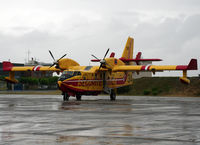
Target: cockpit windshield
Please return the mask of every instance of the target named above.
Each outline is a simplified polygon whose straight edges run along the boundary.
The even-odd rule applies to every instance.
[[[81,75],[81,72],[79,71],[64,71],[61,76],[60,75],[59,81],[65,81],[63,80],[68,79],[72,77]]]

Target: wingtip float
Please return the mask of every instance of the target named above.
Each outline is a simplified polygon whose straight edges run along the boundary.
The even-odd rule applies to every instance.
[[[138,74],[142,71],[146,71],[154,73],[158,71],[183,71],[183,76],[179,78],[181,82],[188,84],[191,82],[187,77],[187,71],[192,70],[197,70],[197,59],[192,59],[188,65],[152,65],[150,64],[146,65],[142,65],[141,62],[146,61],[160,61],[162,60],[157,58],[155,59],[142,59],[141,57],[142,53],[140,51],[136,56],[136,58],[133,58],[133,54],[134,38],[129,37],[127,41],[122,55],[119,59],[115,58],[115,54],[113,51],[107,59],[106,57],[110,49],[107,49],[106,53],[102,59],[100,59],[94,55],[91,55],[96,59],[90,60],[93,62],[100,62],[100,66],[80,66],[77,62],[73,60],[68,58],[64,58],[66,54],[61,57],[60,59],[56,60],[50,50],[49,52],[54,61],[54,63],[50,66],[27,66],[21,67],[13,66],[10,62],[6,61],[3,62],[3,71],[9,71],[9,77],[4,78],[10,82],[15,83],[19,82],[14,78],[14,71],[46,71],[63,72],[58,81],[59,88],[62,92],[64,101],[69,100],[69,97],[72,96],[76,97],[77,100],[81,100],[81,95],[97,95],[102,92],[106,92],[110,94],[110,100],[116,100],[116,89],[125,86],[133,84],[132,72],[137,72]],[[135,62],[135,66],[133,63],[131,62]]]

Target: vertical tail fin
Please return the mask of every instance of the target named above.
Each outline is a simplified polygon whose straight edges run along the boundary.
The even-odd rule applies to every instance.
[[[128,59],[133,59],[133,53],[134,39],[130,37],[129,37],[126,43],[126,46],[125,47],[121,58]]]

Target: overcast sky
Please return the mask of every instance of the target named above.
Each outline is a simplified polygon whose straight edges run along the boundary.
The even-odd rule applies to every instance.
[[[67,53],[67,57],[74,59],[82,65],[90,65],[91,53],[100,58],[104,56],[107,48],[116,53],[116,57],[120,58],[128,36],[133,36],[135,40],[134,57],[140,50],[143,54],[143,58],[160,58],[164,60],[163,62],[157,62],[153,64],[188,64],[191,58],[197,58],[199,62],[200,54],[200,0],[0,0],[0,61],[7,60],[11,60],[11,62],[17,62],[24,63],[27,59],[28,49],[30,52],[30,57],[33,57],[40,61],[47,62],[53,62],[48,52],[49,48],[53,52],[54,56],[58,58]],[[189,76],[200,74],[200,71],[189,72]],[[170,73],[170,75],[182,75],[180,72],[178,73]],[[168,75],[168,73],[163,73],[163,75]]]

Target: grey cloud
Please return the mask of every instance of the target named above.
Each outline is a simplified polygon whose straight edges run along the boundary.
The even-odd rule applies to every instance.
[[[196,16],[191,16],[187,18],[183,21],[179,19],[166,18],[162,23],[158,24],[153,24],[145,23],[139,24],[137,28],[135,28],[136,34],[136,38],[139,39],[142,47],[147,48],[162,49],[166,53],[171,52],[168,50],[173,50],[172,54],[175,50],[180,51],[184,44],[185,43],[197,37],[200,38],[200,33],[198,27],[200,24],[200,15],[194,15]]]
[[[79,0],[71,2],[61,0],[59,3],[56,1],[42,1],[41,6],[36,2],[34,2],[32,9],[37,8],[49,13],[54,13],[59,16],[63,14],[57,28],[57,23],[53,21],[49,21],[42,25],[32,27],[30,26],[21,26],[13,27],[12,29],[17,32],[24,32],[17,36],[10,34],[0,33],[0,49],[4,50],[1,55],[4,59],[12,58],[15,60],[23,62],[25,57],[27,49],[30,49],[32,55],[43,61],[52,61],[48,53],[48,49],[51,49],[58,58],[64,53],[68,52],[68,57],[75,59],[83,65],[87,65],[90,58],[90,54],[96,54],[99,58],[103,56],[107,48],[110,47],[112,51],[116,52],[117,57],[120,57],[128,36],[133,36],[135,39],[135,52],[142,51],[145,57],[160,57],[164,59],[166,64],[182,63],[185,64],[192,56],[199,57],[198,40],[200,40],[200,29],[197,28],[200,26],[200,17],[198,9],[197,11],[199,1],[191,0],[190,2],[185,0],[165,1],[161,0],[151,1],[134,1],[130,0],[120,1],[95,1],[97,0],[83,2]],[[149,17],[152,21],[143,21],[143,17]],[[175,12],[176,15],[168,15],[170,11]],[[88,16],[87,17],[87,12],[92,15]],[[25,21],[29,21],[28,17]],[[49,5],[44,5],[48,2]]]

